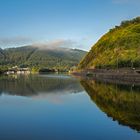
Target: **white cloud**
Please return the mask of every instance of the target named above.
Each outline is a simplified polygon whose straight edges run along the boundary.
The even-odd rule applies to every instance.
[[[76,46],[76,42],[71,40],[66,40],[60,39],[58,40],[54,40],[45,42],[37,43],[33,44],[32,47],[36,47],[40,49],[55,49],[55,50],[59,49],[68,48],[72,48]]]
[[[74,38],[73,40],[69,39],[56,39],[48,41],[37,41],[34,39],[29,38],[25,37],[23,37],[17,36],[19,37],[4,38],[0,37],[0,48],[4,48],[19,47],[28,45],[39,49],[48,49],[52,50],[50,49],[61,50],[59,49],[63,50],[63,48],[68,48],[68,49],[72,48],[76,48],[81,49],[84,47],[81,44],[81,40],[74,41]]]
[[[4,48],[9,47],[13,46],[11,47],[13,47],[22,45],[27,44],[32,42],[32,39],[30,38],[19,36],[15,37],[8,38],[0,37],[0,47]]]

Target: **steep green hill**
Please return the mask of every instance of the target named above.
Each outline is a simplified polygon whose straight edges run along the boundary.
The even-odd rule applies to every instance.
[[[80,69],[91,68],[95,67],[98,68],[108,68],[106,67],[112,68],[121,67],[119,68],[126,67],[140,67],[140,17],[138,17],[134,19],[129,21],[123,21],[120,26],[117,26],[113,29],[112,29],[102,37],[101,38],[91,49],[90,51],[84,58],[80,63],[78,68]]]
[[[25,46],[26,47],[12,48],[2,50],[1,48],[0,53],[0,67],[4,67],[7,66],[9,67],[17,65],[18,66],[27,66],[33,68],[33,67],[37,69],[40,68],[45,68],[43,67],[58,69],[69,69],[69,68],[78,64],[82,58],[86,53],[86,52],[81,50],[75,49],[60,48],[58,49],[39,49],[39,47]]]

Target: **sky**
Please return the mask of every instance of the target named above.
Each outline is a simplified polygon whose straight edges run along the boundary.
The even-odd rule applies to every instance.
[[[124,20],[128,20],[140,16],[140,0],[0,0],[0,47],[3,48],[12,47],[16,47],[33,44],[47,44],[47,46],[52,47],[56,44],[59,48],[61,46],[82,49],[88,51],[97,41],[97,40],[111,28],[112,28],[116,25],[118,25]]]

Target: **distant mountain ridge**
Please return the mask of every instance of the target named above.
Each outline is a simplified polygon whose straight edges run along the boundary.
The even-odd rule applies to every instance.
[[[43,49],[38,47],[28,46],[25,46],[21,47],[4,49],[0,49],[0,66],[16,66],[14,65],[20,66],[24,66],[40,68],[47,67],[47,68],[66,69],[71,69],[69,68],[78,64],[82,58],[86,53],[85,51],[76,49],[61,48],[55,49],[48,49],[50,48]]]
[[[137,17],[137,18],[127,21],[123,21],[120,26],[116,26],[107,33],[101,37],[97,43],[93,46],[88,54],[83,58],[78,67],[79,69],[98,68],[118,68],[116,67],[123,68],[133,67],[137,68],[140,67],[140,17]]]

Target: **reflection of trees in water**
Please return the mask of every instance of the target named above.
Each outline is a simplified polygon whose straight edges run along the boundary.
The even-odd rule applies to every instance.
[[[37,95],[41,93],[42,94],[59,94],[72,93],[76,93],[82,91],[82,87],[80,85],[78,81],[73,78],[63,78],[57,77],[57,76],[52,78],[50,77],[42,77],[38,75],[32,75],[26,76],[22,75],[24,76],[20,76],[12,77],[6,76],[0,77],[0,91],[6,93],[14,95],[31,96]]]
[[[138,131],[140,131],[140,88],[139,86],[135,86],[117,85],[101,83],[97,83],[91,80],[92,81],[81,81],[81,83],[91,98],[103,112],[105,112],[107,115],[108,116],[113,118],[113,120],[117,120],[119,124],[125,125],[130,127]]]

